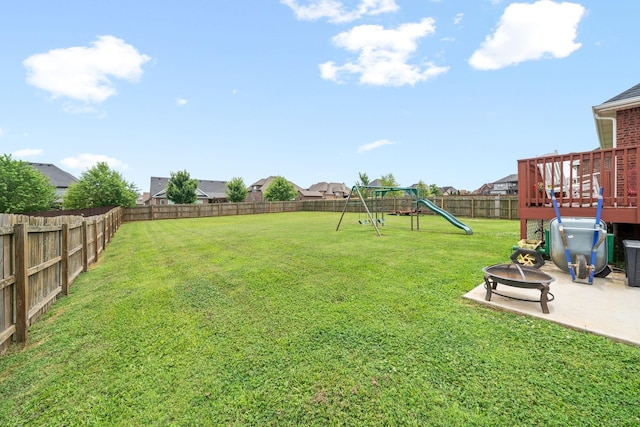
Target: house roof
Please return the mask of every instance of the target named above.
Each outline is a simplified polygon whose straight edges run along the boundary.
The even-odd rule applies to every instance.
[[[58,188],[68,188],[72,184],[78,182],[77,178],[67,172],[60,169],[53,164],[39,163],[28,163],[33,167],[47,177],[52,185]]]
[[[440,187],[440,189],[443,194],[448,193],[450,193],[449,194],[457,191],[458,190],[454,187],[450,186],[443,186],[445,187]]]
[[[617,101],[626,100],[633,98],[635,98],[640,97],[640,84],[638,84],[634,86],[615,96],[604,103],[605,104],[612,103]]]
[[[211,198],[226,198],[226,194],[227,184],[225,181],[201,180],[199,180],[198,188]]]
[[[300,190],[299,192],[302,196],[307,197],[311,197],[322,198],[323,196],[323,194],[322,193],[318,191],[306,190]]]
[[[637,84],[597,106],[592,107],[596,129],[601,149],[612,148],[616,145],[615,130],[617,111],[636,107],[640,107],[640,84]]]
[[[198,186],[196,190],[196,193],[199,198],[218,199],[226,198],[226,181],[198,180]],[[150,193],[152,197],[166,197],[166,188],[170,178],[158,177],[151,177],[150,184]]]
[[[326,194],[333,194],[340,193],[348,195],[350,193],[350,189],[343,183],[336,183],[320,182],[310,186],[308,190],[320,192]]]
[[[273,182],[276,177],[274,176],[269,176],[269,177],[261,179],[255,182],[249,186],[249,192],[254,191],[254,187],[257,191],[262,191],[263,187],[265,189],[269,187],[269,185]],[[293,185],[295,190],[298,192],[304,191],[303,189],[294,183],[290,181],[288,181],[289,183]]]
[[[518,182],[518,174],[511,174],[494,182],[493,184],[500,183]]]
[[[473,191],[472,194],[482,194],[486,192],[488,192],[493,189],[493,183],[485,183],[479,188]]]

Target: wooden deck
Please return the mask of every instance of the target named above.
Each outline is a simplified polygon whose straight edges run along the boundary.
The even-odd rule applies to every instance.
[[[603,204],[602,219],[609,223],[640,224],[640,213],[637,192],[639,185],[638,175],[636,171],[638,146],[565,154],[556,154],[518,161],[518,208],[521,221],[521,238],[527,238],[527,220],[550,220],[556,216],[551,197],[553,192],[559,205],[562,216],[571,217],[591,217],[595,215],[600,187],[603,194]]]

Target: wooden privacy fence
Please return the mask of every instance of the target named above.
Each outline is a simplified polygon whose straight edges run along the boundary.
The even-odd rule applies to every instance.
[[[307,211],[342,212],[345,206],[345,199],[334,199],[332,200],[310,200],[283,202],[258,202],[224,203],[193,205],[163,205],[141,206],[124,209],[124,222],[166,219],[191,218],[256,214]],[[474,218],[518,219],[518,196],[448,196],[428,198],[443,209],[456,216]],[[367,206],[373,212],[383,212],[390,214],[398,210],[410,209],[411,200],[403,198],[390,198],[379,200],[367,199]],[[355,212],[364,211],[359,201],[351,200],[347,208],[347,212]],[[422,213],[427,214],[432,213],[426,207],[422,206]]]
[[[60,294],[67,295],[70,286],[80,274],[95,262],[122,223],[123,217],[123,208],[115,208],[107,213],[86,218],[79,216],[64,216],[49,218],[0,214],[0,353],[5,352],[12,339],[19,342],[27,341],[29,326],[48,310]]]
[[[140,206],[124,209],[124,221],[140,221],[166,219],[191,218],[225,216],[290,212],[294,212],[303,210],[299,201],[291,201],[289,202],[253,202],[231,203],[198,204],[182,205],[160,205]]]
[[[471,218],[518,219],[518,196],[439,196],[427,198],[439,207],[455,216]],[[415,207],[415,200],[413,206],[411,199],[401,198],[391,198],[387,199],[366,199],[367,206],[371,212],[383,212],[387,214],[392,214],[399,210],[408,210]],[[345,207],[345,200],[337,199],[333,200],[302,201],[302,210],[309,211],[318,211],[341,212]],[[364,212],[361,202],[352,199],[347,207],[347,212]],[[435,214],[421,204],[420,207],[422,214]]]

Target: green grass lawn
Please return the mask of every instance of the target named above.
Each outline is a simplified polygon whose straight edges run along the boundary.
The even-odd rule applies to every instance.
[[[512,246],[519,240],[518,221],[462,219],[475,231],[471,237],[438,216],[422,217],[420,231],[410,231],[410,217],[388,216],[379,238],[371,226],[358,225],[357,214],[348,214],[336,233],[339,214],[302,212],[281,214],[127,223],[121,227],[98,263],[74,283],[69,297],[62,298],[42,320],[31,327],[27,345],[14,345],[0,360],[0,426],[139,425],[282,425],[551,426],[640,426],[640,349],[536,319],[493,310],[468,301],[461,296],[482,282],[482,267],[508,261]]]

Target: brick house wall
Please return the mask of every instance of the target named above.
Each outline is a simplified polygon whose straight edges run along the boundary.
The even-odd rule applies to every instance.
[[[616,112],[617,123],[616,142],[618,148],[622,148],[634,146],[640,144],[640,107],[630,108],[631,109],[620,110]],[[617,170],[617,176],[619,184],[624,183],[627,178],[631,182],[635,181],[637,160],[635,154],[630,153],[628,158],[629,160],[630,170],[626,172],[622,170]],[[624,186],[618,185],[618,191]],[[632,191],[637,191],[637,189],[632,189]],[[617,196],[623,196],[621,193]]]
[[[621,110],[617,112],[617,132],[616,137],[617,143],[617,147],[621,148],[633,145],[637,145],[640,141],[640,107],[632,108],[631,109]]]

